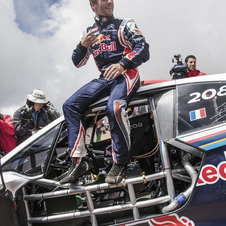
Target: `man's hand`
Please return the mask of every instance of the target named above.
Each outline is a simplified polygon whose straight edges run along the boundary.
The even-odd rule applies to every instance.
[[[89,32],[83,36],[85,37],[82,38],[81,45],[84,46],[86,48],[88,48],[92,46],[96,41],[98,41],[97,37],[93,34],[98,31],[98,27],[95,28],[91,30],[89,30]]]
[[[103,69],[105,71],[103,76],[104,76],[106,80],[110,80],[113,76],[113,80],[114,79],[125,70],[118,62],[117,64],[113,64],[108,67],[109,68]]]

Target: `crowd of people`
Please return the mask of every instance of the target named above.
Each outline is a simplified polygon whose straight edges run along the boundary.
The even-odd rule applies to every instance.
[[[13,118],[10,115],[0,114],[0,158],[8,153],[12,150],[18,145],[20,144],[31,136],[38,131],[60,116],[60,114],[51,102],[46,99],[44,92],[35,88],[30,95],[28,93],[26,103],[21,107],[14,113]]]

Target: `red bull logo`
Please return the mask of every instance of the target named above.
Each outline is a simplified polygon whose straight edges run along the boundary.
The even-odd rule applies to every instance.
[[[126,56],[127,59],[132,60],[132,59],[134,56],[134,55],[138,54],[135,52],[130,52],[132,53],[128,53]]]
[[[111,40],[109,37],[102,34],[99,34],[97,37],[98,40],[94,43],[91,45],[93,46],[97,44],[99,44],[100,46],[101,42],[103,42],[105,40]]]
[[[181,217],[180,217],[176,214],[171,214],[173,215],[169,215],[161,217],[155,219],[151,219],[151,225],[155,226],[159,225],[170,226],[195,226],[194,222],[189,219],[188,218],[183,216]]]
[[[220,164],[216,167],[213,165],[208,164],[203,167],[198,180],[197,186],[205,185],[208,184],[212,184],[216,183],[219,179],[226,180],[226,161],[222,161],[224,162],[218,163]]]
[[[144,226],[158,226],[162,225],[163,226],[195,226],[194,222],[189,219],[188,218],[183,216],[181,217],[180,217],[176,214],[173,214],[169,215],[152,219],[148,220],[142,221],[135,223],[123,225],[121,226],[137,226],[135,225]]]
[[[107,22],[107,18],[105,17],[103,17],[102,20],[102,22]]]
[[[102,53],[104,51],[111,51],[116,50],[116,43],[114,42],[110,42],[110,45],[105,44],[107,43],[101,43],[106,40],[112,40],[109,37],[101,34],[99,34],[97,38],[98,39],[92,46],[96,45],[97,43],[99,46],[99,48],[97,50],[93,49],[92,48],[93,56],[95,57]]]

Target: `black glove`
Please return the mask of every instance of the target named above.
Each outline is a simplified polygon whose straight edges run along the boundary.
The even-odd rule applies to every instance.
[[[32,108],[24,109],[21,111],[21,119],[22,125],[26,125],[30,120],[32,117],[32,113],[35,111],[33,107]]]
[[[0,112],[0,120],[3,120],[4,122],[3,116]]]

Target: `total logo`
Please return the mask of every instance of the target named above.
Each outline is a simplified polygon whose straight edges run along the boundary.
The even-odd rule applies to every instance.
[[[224,161],[220,163],[219,164],[216,168],[214,165],[210,165],[210,164],[204,166],[201,171],[200,176],[198,180],[197,186],[205,185],[208,184],[212,184],[216,183],[219,179],[225,180],[226,182],[226,161]]]
[[[176,214],[171,214],[169,215],[152,219],[130,224],[122,225],[123,226],[158,226],[162,225],[163,226],[195,226],[194,222],[186,217],[184,216],[180,217]]]

